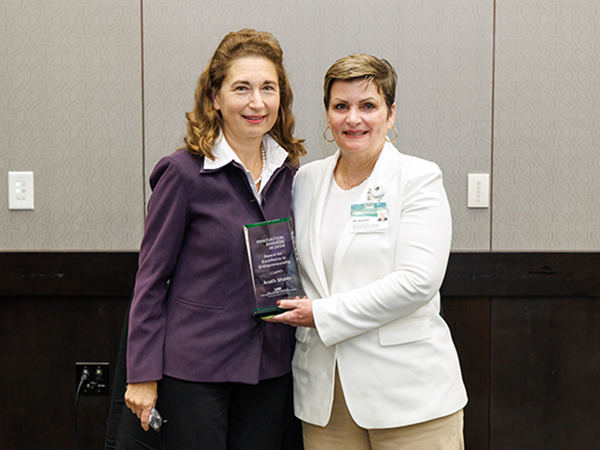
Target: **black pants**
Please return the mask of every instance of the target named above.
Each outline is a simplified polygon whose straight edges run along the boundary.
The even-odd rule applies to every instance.
[[[292,379],[289,374],[282,377],[263,381],[256,385],[249,385],[238,383],[196,383],[183,381],[168,377],[159,382],[157,407],[166,421],[161,432],[166,450],[281,450],[302,448],[299,425],[292,413],[291,396]],[[125,407],[119,430],[117,449],[127,450],[156,448],[157,437],[154,431],[143,432],[137,417]],[[286,438],[290,441],[284,442],[284,430],[287,426]]]

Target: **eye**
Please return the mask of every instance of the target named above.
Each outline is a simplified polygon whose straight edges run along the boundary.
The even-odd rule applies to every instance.
[[[370,103],[367,103],[363,104],[363,109],[370,110],[374,109],[376,108],[374,104]]]
[[[338,103],[338,104],[333,105],[333,109],[335,110],[342,111],[346,109],[346,105],[342,103]]]
[[[236,92],[246,92],[248,89],[248,87],[243,85],[239,85],[234,88],[235,93]]]

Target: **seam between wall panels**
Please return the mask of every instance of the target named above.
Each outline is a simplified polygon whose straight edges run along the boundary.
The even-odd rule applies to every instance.
[[[496,51],[496,20],[497,2],[494,0],[493,5],[492,45],[492,68],[491,91],[491,130],[490,153],[490,181],[489,194],[490,198],[489,221],[489,251],[493,251],[493,221],[494,203],[493,199],[494,185],[494,142],[495,120],[495,73]]]
[[[145,116],[145,83],[144,48],[144,15],[143,0],[140,0],[140,40],[141,74],[140,72],[141,80],[141,117],[142,133],[141,137],[142,141],[142,156],[141,160],[142,168],[142,188],[143,210],[142,214],[143,216],[143,224],[145,229],[146,216],[147,212],[146,183],[146,144],[145,139],[146,135]]]

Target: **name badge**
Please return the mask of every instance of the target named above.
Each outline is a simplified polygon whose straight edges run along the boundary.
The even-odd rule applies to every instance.
[[[387,203],[381,202],[379,203],[369,203],[355,204],[351,205],[351,218],[350,231],[353,233],[364,233],[386,231],[389,227]]]

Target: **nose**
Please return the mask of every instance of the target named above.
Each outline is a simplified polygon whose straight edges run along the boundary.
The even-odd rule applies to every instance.
[[[348,114],[346,118],[346,122],[350,125],[353,126],[358,124],[361,120],[360,114],[358,109],[353,107],[348,110]]]
[[[261,109],[264,105],[264,103],[260,90],[257,89],[252,91],[252,94],[250,100],[249,106],[252,108],[257,109]]]

